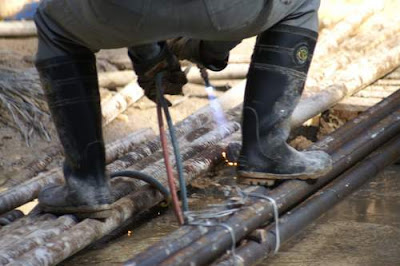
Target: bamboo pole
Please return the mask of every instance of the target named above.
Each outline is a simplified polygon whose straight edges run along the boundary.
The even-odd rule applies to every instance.
[[[60,183],[63,181],[61,169],[55,169],[42,173],[36,177],[23,183],[18,186],[9,189],[0,193],[0,213],[6,212],[34,199],[37,195],[41,188],[51,183]],[[176,124],[177,137],[186,135],[204,125],[214,121],[213,115],[214,107],[209,105],[200,109],[193,114],[182,121]],[[128,154],[122,159],[113,163],[107,168],[111,171],[119,169],[123,169],[130,166],[160,149],[160,143],[158,139],[154,139],[146,144],[135,147],[135,151],[133,151]],[[241,101],[243,92],[241,90],[231,89],[218,99],[218,101],[222,109],[226,110],[233,107],[231,106]]]
[[[205,136],[200,138],[193,142],[193,147],[183,151],[183,158],[192,158],[186,162],[184,170],[189,177],[195,176],[208,170],[213,165],[216,157],[221,158],[222,147],[216,150],[214,146],[211,152],[207,147],[208,144],[212,146],[216,143],[221,143],[220,139],[232,133],[232,130],[237,130],[240,126],[236,122],[230,123],[223,127],[216,129]],[[62,244],[56,241],[48,245],[51,258],[59,260],[59,255],[54,255],[55,250],[54,249],[55,246],[63,245],[62,251],[58,250],[55,252],[65,252],[64,245],[69,246],[66,250],[70,250],[70,247],[78,248],[90,243],[95,239],[99,239],[102,235],[116,228],[119,222],[123,222],[117,217],[121,217],[121,213],[117,214],[111,220],[107,220],[111,225],[98,229],[102,232],[96,231],[92,231],[93,234],[87,236],[87,233],[80,235],[79,239],[76,234],[71,234],[69,231],[65,233],[65,238],[62,233]],[[147,206],[151,207],[162,199],[157,193],[154,199],[154,191],[145,191],[139,195],[134,193],[135,197],[130,202],[123,199],[119,202],[120,208],[115,209],[120,212],[123,211],[124,220],[127,216],[125,212],[137,211],[136,212],[142,211],[143,207]],[[18,247],[12,246],[16,251],[13,254],[21,254],[26,252],[28,247],[34,247],[38,242],[42,243],[44,240],[38,240],[33,242],[26,242],[29,244],[19,245]],[[160,175],[165,175],[165,170],[153,165],[148,167],[144,172],[158,173]],[[73,232],[81,230],[81,226],[80,224],[72,228]],[[134,208],[130,208],[133,202],[139,205]],[[89,225],[91,229],[95,225],[97,221]],[[43,246],[38,248],[43,254]],[[32,256],[28,256],[26,259],[32,260]],[[89,232],[91,231],[84,227],[86,229],[82,229]],[[72,255],[69,252],[66,256]],[[205,151],[198,153],[202,149]],[[70,241],[68,244],[64,243]],[[160,178],[164,180],[166,178]],[[145,192],[148,194],[143,194]]]
[[[37,35],[37,32],[36,27],[33,21],[1,21],[0,24],[0,37],[32,37]]]
[[[197,158],[195,158],[187,164],[184,165],[191,168],[187,169],[189,170],[188,173],[192,173],[190,169],[193,169],[194,165],[193,164],[194,162],[198,163],[197,160]],[[87,238],[81,240],[85,242],[83,243],[87,243],[91,241],[96,238],[96,237],[87,236]],[[31,257],[32,252],[24,256],[23,259],[25,259],[25,263],[26,261],[27,263],[28,257]],[[83,244],[81,243],[77,243],[77,248],[79,248],[83,246]],[[55,255],[50,255],[52,256],[48,259],[55,259],[58,257]],[[379,132],[383,132],[382,129],[382,125],[379,125]],[[198,164],[195,164],[195,166],[198,165],[202,166],[204,164],[202,163]],[[222,149],[218,152],[214,154],[221,154],[219,153],[223,150]],[[196,166],[196,169],[203,169],[204,172],[204,169],[202,168],[197,168]],[[210,161],[206,160],[207,163],[210,163]],[[209,149],[207,149],[207,152],[209,152]],[[88,238],[90,241],[86,241]],[[57,244],[62,244],[58,242],[57,242]],[[52,243],[52,246],[54,246],[54,243]],[[91,229],[93,226],[94,225],[91,225]],[[41,247],[40,249],[42,251],[43,251]],[[58,252],[61,252],[59,249]],[[389,132],[387,131],[385,130],[385,132]],[[72,241],[74,240],[69,239]],[[67,255],[64,256],[68,256],[68,253]],[[355,149],[350,149],[353,150]],[[48,247],[47,250],[49,249]]]
[[[400,46],[395,42],[381,44],[381,49],[377,50],[373,56],[362,58],[350,64],[344,69],[336,72],[336,78],[332,83],[325,86],[317,93],[301,100],[295,110],[292,117],[292,127],[300,126],[304,121],[328,109],[343,99],[358,92],[360,90],[378,79],[394,70],[398,65],[400,61]]]
[[[127,136],[121,139],[116,140],[113,142],[106,145],[106,163],[110,163],[116,160],[121,157],[128,152],[131,151],[139,145],[140,145],[155,138],[156,136],[154,132],[151,128],[143,128],[145,129],[140,129],[127,135]]]
[[[10,187],[15,186],[37,175],[41,172],[43,172],[46,168],[57,156],[62,155],[62,149],[58,146],[52,146],[48,148],[42,153],[45,153],[44,157],[37,160],[35,160],[21,170],[17,172],[13,171],[14,172],[6,173],[5,175],[9,176],[7,181],[1,186],[5,189]],[[123,138],[106,145],[106,163],[111,163],[124,154],[130,151],[139,144],[155,137],[154,132],[149,128],[145,128],[134,132]]]
[[[60,234],[57,238],[47,242],[41,246],[34,249],[15,259],[13,262],[19,265],[53,265],[58,263],[87,246],[91,243],[117,228],[122,223],[131,217],[132,215],[137,214],[155,205],[162,200],[162,196],[147,186],[145,186],[143,190],[135,192],[123,198],[116,203],[118,206],[113,210],[114,214],[103,222],[96,220],[87,219]],[[194,153],[194,157],[184,162],[184,168],[185,176],[190,179],[205,173],[217,162],[221,161],[221,154],[230,140],[226,141],[216,141],[216,145],[212,145],[199,153]],[[222,136],[229,131],[217,131],[216,134]],[[159,178],[165,180],[165,170],[160,171],[156,170],[157,173],[162,173],[164,176]],[[44,256],[34,256],[39,253]],[[155,170],[148,169],[151,173]],[[205,140],[204,144],[209,143]]]
[[[11,263],[14,258],[18,258],[24,254],[28,251],[32,249],[42,245],[48,241],[57,237],[64,231],[69,229],[73,227],[76,223],[73,217],[65,215],[55,220],[51,221],[47,221],[41,222],[40,226],[34,228],[34,231],[28,233],[22,236],[16,236],[10,240],[9,245],[4,247],[0,248],[0,263],[3,264]]]
[[[346,111],[355,112],[360,112],[365,111],[369,107],[374,105],[382,100],[382,98],[377,98],[367,97],[369,98],[356,97],[352,96],[344,99],[333,107],[335,111],[336,110]]]
[[[114,172],[119,171],[125,169],[129,167],[134,170],[138,171],[143,169],[149,165],[153,164],[163,158],[163,152],[161,149],[161,144],[158,138],[154,139],[152,143],[148,143],[144,145],[139,146],[134,150],[125,154],[121,159],[114,162],[107,166],[107,170],[110,172]],[[192,136],[197,137],[205,134],[209,132],[216,127],[211,123],[209,123],[204,126],[194,130],[186,136],[182,136],[179,133],[178,139],[181,150],[190,145],[193,140]],[[170,156],[172,157],[172,153]]]
[[[126,86],[128,84],[136,80],[136,76],[132,70],[127,70],[125,71],[118,71],[108,72],[98,73],[98,76],[99,86],[103,88],[114,88]]]
[[[240,129],[240,124],[236,122],[229,122],[225,124],[218,127],[206,134],[198,138],[185,148],[181,150],[181,157],[184,162],[189,160],[199,153],[203,151],[211,148],[216,145],[225,138],[231,135],[235,132]],[[165,171],[165,167],[163,158],[157,162],[149,165],[141,171],[155,178],[161,182],[161,183],[166,184],[167,182]],[[186,176],[187,182],[191,182],[190,174],[187,170]],[[169,158],[172,165],[176,164],[175,163],[175,158]],[[194,165],[188,165],[193,167],[199,163],[193,162]],[[221,158],[221,153],[217,155]],[[199,167],[203,167],[200,164]]]
[[[22,205],[34,199],[42,188],[47,185],[53,183],[62,183],[63,179],[62,168],[56,168],[51,170],[41,173],[35,177],[27,180],[19,185],[11,187],[0,193],[0,213],[6,212]],[[106,157],[107,163],[116,159],[121,155],[136,147],[141,143],[146,141],[150,138],[154,138],[154,134],[151,129],[143,129],[129,135],[125,138],[117,141],[106,146]]]
[[[338,48],[340,43],[344,41],[349,35],[353,34],[359,27],[362,24],[374,14],[380,11],[382,11],[383,7],[382,3],[372,2],[368,1],[357,7],[357,11],[350,16],[348,16],[334,26],[333,29],[326,29],[321,32],[320,37],[319,43],[316,48],[315,54],[317,55],[317,58],[326,56],[330,56],[332,51]]]
[[[0,233],[0,237],[1,239],[6,235],[11,232],[18,230],[21,228],[30,227],[35,224],[39,223],[43,221],[52,220],[56,219],[56,216],[52,214],[42,214],[44,215],[36,216],[28,215],[8,225],[1,228]]]
[[[253,51],[249,51],[249,52],[245,54],[246,53],[239,53],[241,54],[235,53],[231,53],[229,57],[229,64],[249,64],[251,61],[251,52]]]
[[[44,155],[43,157],[35,160],[30,163],[22,169],[18,171],[14,171],[6,173],[2,173],[6,180],[2,185],[2,189],[6,189],[10,187],[15,186],[37,175],[41,172],[45,170],[48,165],[58,156],[62,154],[62,151],[59,146],[52,146],[47,148],[43,151]]]
[[[400,79],[400,68],[397,69],[391,73],[386,76],[385,75],[385,79]]]
[[[127,84],[136,80],[136,76],[132,70],[125,70],[121,71],[118,71],[99,73],[99,87],[110,88],[121,87],[127,85]],[[236,79],[243,79],[246,77],[249,65],[245,63],[241,64],[230,64],[223,70],[218,72],[208,71],[210,80]],[[197,83],[203,84],[203,80],[197,67],[192,67],[187,75],[188,82],[199,84]]]
[[[398,90],[399,88],[399,86],[381,85],[374,85],[376,84],[368,86],[369,87],[364,88],[363,91],[370,92],[374,91],[381,92],[388,92],[392,93]],[[359,93],[362,91],[358,92]]]
[[[385,18],[385,13],[378,13],[370,18],[366,24],[359,31],[357,35],[344,41],[340,46],[336,53],[330,53],[330,57],[318,57],[318,53],[316,56],[311,66],[310,72],[311,74],[307,84],[309,84],[313,81],[314,86],[321,84],[321,81],[326,82],[334,81],[337,73],[351,63],[366,57],[370,57],[382,49],[386,49],[392,43],[391,47],[396,46],[399,41],[399,39],[396,33],[400,30],[400,21],[397,17],[392,19],[389,23],[387,18]],[[377,32],[372,37],[371,32]],[[335,56],[335,60],[331,59]]]
[[[44,244],[48,240],[58,236],[62,232],[70,228],[76,224],[76,219],[72,216],[65,215],[55,219],[51,219],[43,221],[32,226],[23,227],[13,231],[9,233],[2,237],[2,244],[3,244],[0,248],[0,263],[5,264],[9,263],[13,259],[18,257],[22,255],[27,251]]]
[[[218,123],[213,119],[213,107],[208,105],[200,109],[193,114],[189,116],[182,121],[177,123],[175,127],[177,137],[184,149],[187,144],[192,142],[194,137],[198,135],[199,131],[202,134],[218,127]],[[120,159],[107,166],[108,171],[113,172],[128,168],[140,162],[140,164],[135,167],[135,170],[141,170],[148,163],[153,163],[156,159],[161,158],[161,152],[154,154],[156,152],[161,149],[161,141],[157,138],[149,142],[138,147],[133,151],[127,153]],[[238,102],[235,91],[225,93],[225,94],[218,99],[222,109],[226,109],[231,107],[232,103]],[[237,111],[240,107],[236,107],[227,112],[227,116],[230,118],[234,118]],[[154,158],[148,158],[149,156],[155,154]],[[236,114],[236,122],[239,118]],[[140,161],[147,158],[143,163]]]
[[[246,64],[228,64],[226,68],[224,70],[217,72],[212,71],[208,71],[209,79],[212,80],[216,80],[237,79],[242,79],[246,78],[249,67],[249,64],[244,63]],[[200,74],[199,69],[195,68],[191,68],[191,69],[187,75],[188,81],[192,83],[200,84],[204,83],[203,79]]]
[[[35,177],[26,181],[19,185],[11,187],[4,191],[0,192],[0,202],[1,200],[0,209],[0,213],[4,213],[20,206],[34,199],[42,188],[50,184],[55,183],[61,184],[64,181],[62,175],[62,168],[56,168],[42,173],[41,173]]]
[[[105,231],[110,224],[115,222],[112,219],[105,222],[87,219],[82,222],[63,232],[50,242],[46,242],[42,245],[26,253],[20,257],[14,259],[12,263],[16,265],[55,265],[64,259],[82,249],[91,243],[98,239],[99,232]],[[51,256],[56,252],[57,257]]]
[[[115,119],[117,116],[123,112],[130,106],[141,98],[144,94],[143,89],[135,82],[137,81],[132,81],[110,99],[106,101],[102,104],[102,120],[103,126],[105,126]]]
[[[381,99],[385,98],[389,96],[394,92],[392,91],[386,91],[380,90],[382,91],[366,90],[362,90],[355,94],[354,96],[364,98],[381,98]]]

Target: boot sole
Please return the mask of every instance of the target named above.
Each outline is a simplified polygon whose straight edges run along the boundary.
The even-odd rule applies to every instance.
[[[305,180],[316,179],[324,175],[329,172],[332,168],[328,168],[323,171],[317,172],[310,174],[305,173],[297,174],[277,174],[257,172],[243,171],[238,171],[238,178],[240,182],[245,183],[250,185],[254,185],[273,186],[277,180],[291,180],[296,179]]]
[[[112,212],[112,204],[107,204],[92,206],[67,207],[61,207],[47,206],[42,204],[41,203],[40,208],[45,212],[61,215],[71,214],[81,219],[91,218],[92,219],[105,219],[111,216]]]
[[[263,179],[255,178],[243,177],[239,177],[239,179],[238,179],[240,183],[249,185],[254,186],[263,186],[270,187],[274,186],[277,180],[271,179]]]

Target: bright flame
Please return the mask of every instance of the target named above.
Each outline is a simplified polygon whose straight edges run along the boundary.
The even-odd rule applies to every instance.
[[[224,112],[215,94],[215,90],[213,86],[206,86],[205,89],[207,93],[209,101],[210,101],[210,106],[212,110],[214,118],[218,125],[221,125],[226,123],[226,120]]]

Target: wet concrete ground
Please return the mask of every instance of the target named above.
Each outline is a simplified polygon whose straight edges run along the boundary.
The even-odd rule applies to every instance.
[[[361,265],[366,266],[371,265],[400,265],[400,164],[388,168],[380,175],[364,186],[358,191],[330,210],[298,235],[283,245],[278,255],[260,263],[259,266],[264,265],[276,266],[285,265],[294,265],[298,266],[307,265],[322,265],[332,266]],[[152,244],[156,242],[162,237],[177,228],[173,215],[169,212],[139,227],[134,229],[121,237],[106,244],[101,245],[94,249],[85,251],[64,262],[63,265],[119,265]]]

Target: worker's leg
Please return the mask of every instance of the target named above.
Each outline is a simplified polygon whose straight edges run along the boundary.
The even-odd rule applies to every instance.
[[[209,12],[215,27],[219,28],[221,32],[215,33],[210,30],[210,35],[214,34],[213,40],[191,38],[187,36],[172,40],[169,44],[173,52],[181,59],[186,59],[206,67],[211,70],[219,71],[225,68],[229,57],[229,52],[244,38],[256,35],[272,27],[277,24],[293,25],[315,31],[317,31],[318,25],[318,20],[315,15],[319,5],[319,1],[301,0],[272,0],[266,2],[262,5],[256,1],[250,2],[253,10],[258,10],[258,15],[249,20],[247,24],[241,27],[235,25],[236,19],[250,11],[246,10],[239,10],[212,12],[214,6],[218,6],[218,3],[208,2]]]
[[[267,183],[272,179],[290,179],[294,178],[307,179],[317,178],[331,169],[331,160],[328,154],[321,151],[315,151],[299,152],[289,146],[286,142],[290,132],[290,118],[299,100],[303,90],[307,74],[312,58],[318,35],[316,31],[318,0],[311,0],[304,3],[304,9],[299,13],[292,14],[278,24],[262,33],[258,37],[254,51],[248,75],[243,112],[243,144],[238,167],[239,176],[245,181],[259,183]]]
[[[64,148],[65,159],[64,164],[64,174],[66,185],[52,185],[43,189],[39,195],[39,202],[44,210],[57,213],[73,213],[86,217],[100,218],[109,215],[110,204],[113,200],[110,190],[109,179],[105,174],[105,149],[102,135],[100,101],[96,67],[94,54],[88,49],[65,38],[57,33],[58,28],[55,24],[49,25],[50,20],[44,20],[39,11],[35,18],[37,25],[39,40],[39,47],[36,65],[40,75],[44,91],[47,97],[48,104],[61,142]]]

